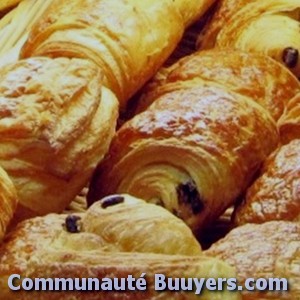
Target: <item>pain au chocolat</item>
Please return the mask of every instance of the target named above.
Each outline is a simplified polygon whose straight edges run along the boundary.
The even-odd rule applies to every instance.
[[[212,19],[206,26],[205,30],[200,35],[198,42],[199,49],[206,49],[214,47],[223,48],[238,49],[268,55],[277,60],[292,71],[298,78],[300,75],[300,59],[299,55],[300,47],[299,18],[299,13],[300,5],[298,0],[270,0],[266,1],[256,0],[220,0],[217,10]]]
[[[131,299],[167,300],[172,299],[239,300],[240,296],[237,292],[204,290],[201,295],[197,295],[193,292],[155,291],[154,282],[154,274],[163,274],[168,277],[175,278],[230,278],[235,277],[235,269],[218,259],[202,256],[200,246],[187,226],[180,220],[164,209],[160,207],[126,195],[112,195],[96,203],[85,212],[71,215],[59,215],[53,214],[24,221],[19,224],[16,229],[9,234],[0,248],[0,280],[1,296],[7,300],[15,299],[16,295],[23,300],[34,299],[43,300],[47,299],[58,300],[76,299],[99,300],[116,299],[120,300]],[[10,291],[7,286],[7,280],[12,273],[21,274],[22,278],[111,278],[126,278],[129,274],[138,279],[141,275],[146,272],[147,286],[146,291],[116,291],[106,292],[102,291],[86,292],[75,291],[61,292],[42,291],[38,292]]]
[[[162,205],[184,220],[197,232],[219,216],[242,195],[249,186],[261,165],[271,152],[275,150],[280,140],[277,125],[278,119],[282,116],[291,100],[299,91],[299,83],[293,74],[277,62],[265,56],[229,50],[211,50],[196,53],[161,71],[146,89],[137,110],[142,112],[126,123],[117,132],[105,161],[99,165],[91,184],[88,198],[91,203],[98,198],[116,192],[125,192],[142,198],[148,201]]]
[[[12,180],[17,190],[19,201],[17,216],[21,218],[53,212],[60,212],[68,205],[87,183],[95,167],[107,151],[111,139],[114,133],[118,111],[118,102],[113,94],[101,85],[101,72],[95,65],[86,60],[62,58],[55,59],[40,57],[20,61],[2,68],[0,72],[0,164],[6,171]]]
[[[280,64],[267,56],[255,53],[249,53],[244,51],[228,49],[214,49],[206,51],[199,51],[189,56],[183,58],[168,68],[162,68],[148,85],[143,89],[143,93],[137,104],[136,112],[140,112],[144,110],[159,97],[174,90],[183,89],[194,83],[200,85],[213,85],[248,97],[268,110],[276,122],[277,120],[288,111],[295,109],[299,102],[293,103],[292,99],[300,92],[300,86],[299,82],[295,76]],[[292,119],[286,115],[285,119]]]

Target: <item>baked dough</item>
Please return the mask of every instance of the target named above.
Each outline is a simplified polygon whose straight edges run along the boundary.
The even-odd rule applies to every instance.
[[[203,256],[199,245],[191,233],[190,229],[180,220],[162,208],[125,195],[113,195],[94,204],[87,212],[74,215],[57,215],[53,214],[24,221],[8,236],[0,249],[0,283],[1,297],[6,300],[15,299],[16,292],[9,291],[7,285],[7,278],[14,273],[19,274],[23,277],[38,278],[119,278],[131,275],[136,278],[140,277],[142,273],[146,273],[147,283],[147,290],[142,292],[80,292],[18,292],[18,297],[23,300],[34,299],[42,300],[47,299],[59,299],[64,300],[77,299],[97,300],[106,299],[177,299],[238,300],[240,295],[235,292],[214,292],[204,291],[200,297],[192,292],[180,293],[166,291],[160,292],[155,292],[153,284],[154,274],[163,274],[169,277],[198,278],[230,278],[235,276],[234,269],[220,260]]]
[[[281,117],[278,122],[278,127],[280,132],[282,143],[286,144],[293,140],[294,139],[300,139],[300,93],[298,93],[289,103],[286,108],[284,113]]]
[[[23,0],[1,0],[0,5],[0,12],[10,8],[16,5],[22,1]]]
[[[269,157],[265,164],[260,176],[248,191],[245,199],[237,208],[235,215],[235,222],[239,225],[246,223],[261,223],[273,220],[283,220],[300,221],[300,140],[294,140],[286,145],[281,147]]]
[[[109,90],[101,87],[101,73],[95,65],[86,60],[62,58],[54,59],[40,57],[20,61],[2,68],[0,74],[0,165],[6,170],[16,187],[20,202],[17,213],[17,218],[23,218],[53,212],[60,212],[68,205],[87,183],[95,167],[105,154],[115,130],[116,121],[118,113],[118,103],[115,97]]]
[[[246,279],[251,278],[257,279],[262,278],[286,278],[289,283],[289,292],[284,292],[267,291],[261,292],[255,291],[247,292],[245,289],[242,293],[242,300],[254,300],[258,299],[263,300],[298,300],[300,297],[300,271],[299,267],[300,253],[300,224],[294,222],[274,221],[262,224],[248,224],[237,228],[233,230],[223,239],[212,246],[205,254],[222,259],[237,268],[237,277],[240,282],[244,283]]]
[[[38,55],[56,57],[62,56],[88,58],[94,61],[101,69],[104,75],[104,84],[116,94],[120,102],[122,108],[125,108],[127,100],[153,75],[173,51],[180,40],[186,27],[203,14],[215,0],[142,0],[117,1],[105,0],[55,0],[40,20],[33,28],[29,38],[21,52],[21,58]]]
[[[266,54],[279,61],[291,70],[298,78],[300,75],[300,59],[299,55],[300,47],[299,16],[300,5],[298,0],[271,0],[267,1],[255,0],[221,0],[216,13],[210,22],[206,25],[206,32],[201,34],[198,42],[199,48],[204,49],[210,48],[214,46],[224,48],[234,48],[249,51],[257,52]]]
[[[161,69],[151,82],[143,89],[143,96],[139,99],[136,111],[140,112],[144,110],[153,102],[162,95],[178,89],[185,89],[192,85],[218,86],[225,90],[234,92],[248,97],[261,105],[270,112],[276,122],[288,109],[295,108],[295,104],[290,103],[292,98],[300,92],[300,85],[298,80],[285,68],[280,64],[267,56],[254,53],[249,53],[237,50],[227,49],[215,49],[207,51],[199,51],[178,61],[170,67]]]
[[[12,182],[5,171],[0,167],[0,241],[1,241],[12,218],[16,208],[18,199],[17,198],[17,194],[14,186]]]
[[[201,229],[222,214],[241,194],[247,188],[261,164],[276,147],[279,139],[275,122],[268,111],[254,101],[237,93],[230,92],[216,86],[204,86],[196,80],[191,80],[184,86],[164,94],[160,97],[145,111],[124,124],[114,138],[108,155],[103,164],[99,165],[91,184],[88,197],[90,203],[104,196],[115,192],[132,194],[143,199],[163,206],[184,220],[196,233]]]

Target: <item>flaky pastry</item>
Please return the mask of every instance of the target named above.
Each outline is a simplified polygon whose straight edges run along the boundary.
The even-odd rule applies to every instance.
[[[109,153],[103,163],[99,165],[91,184],[88,197],[90,203],[104,196],[115,192],[132,194],[143,199],[163,206],[187,222],[195,232],[201,229],[224,212],[240,195],[247,187],[264,159],[276,148],[279,138],[275,123],[269,112],[250,98],[231,92],[216,86],[205,86],[192,79],[189,83],[162,95],[145,111],[124,124],[113,139]]]
[[[256,280],[261,278],[288,279],[288,291],[283,292],[267,291],[259,292],[258,290],[250,291],[243,290],[242,295],[242,300],[285,300],[296,300],[300,299],[300,271],[299,267],[300,255],[300,223],[282,221],[274,221],[261,224],[248,224],[237,228],[233,230],[223,239],[214,244],[205,254],[222,259],[237,268],[237,278],[242,285],[246,279],[253,278]]]
[[[180,220],[160,207],[126,195],[113,195],[96,203],[85,212],[74,215],[57,215],[53,214],[24,221],[18,225],[16,229],[8,235],[0,249],[0,282],[1,296],[7,300],[15,299],[16,295],[23,300],[33,299],[42,300],[49,299],[74,300],[85,299],[89,300],[114,299],[176,299],[235,300],[240,299],[238,293],[226,291],[217,292],[205,290],[200,296],[190,292],[172,292],[168,291],[156,292],[154,288],[154,274],[163,274],[168,277],[199,278],[229,278],[235,276],[234,269],[220,260],[203,256],[200,247],[187,226]],[[146,273],[147,283],[147,291],[78,292],[74,291],[62,292],[23,292],[11,292],[7,286],[7,279],[12,273],[19,274],[24,278],[112,278],[125,278],[130,275],[138,279],[142,273]]]
[[[21,53],[21,58],[40,55],[56,57],[61,56],[88,58],[94,61],[101,69],[104,75],[104,84],[116,94],[123,109],[127,101],[158,69],[173,51],[183,35],[185,27],[202,15],[215,0],[173,0],[131,0],[127,1],[95,0],[54,0],[53,3],[40,20],[35,25]]]
[[[12,182],[5,171],[0,167],[0,241],[1,241],[13,216],[14,213],[17,206],[17,194],[14,186]]]
[[[204,34],[202,33],[198,42],[199,48],[204,49],[214,47],[229,48],[233,48],[262,53],[266,54],[279,61],[291,70],[295,74],[300,77],[300,62],[299,55],[300,47],[299,14],[300,4],[298,0],[270,0],[266,1],[256,0],[221,0],[216,13],[210,22],[208,23]]]
[[[185,89],[192,85],[218,86],[223,89],[237,93],[247,97],[261,105],[270,112],[276,122],[290,106],[291,99],[300,92],[300,84],[296,77],[279,63],[266,56],[255,53],[249,53],[237,50],[227,49],[213,49],[208,51],[199,51],[178,61],[170,67],[161,69],[155,77],[143,90],[143,96],[138,102],[137,112],[142,111],[158,98],[164,94],[180,89]]]
[[[280,133],[282,143],[286,144],[293,140],[294,139],[300,139],[300,93],[298,93],[289,103],[286,108],[284,113],[280,118],[278,121],[278,126]]]
[[[87,183],[95,167],[107,151],[111,139],[115,131],[115,126],[118,113],[118,103],[115,97],[109,90],[101,87],[101,74],[98,68],[90,62],[85,60],[64,58],[54,59],[40,57],[20,61],[0,69],[0,165],[6,170],[16,187],[20,203],[17,214],[20,218],[52,212],[60,212],[66,207]]]
[[[22,1],[23,0],[1,0],[0,3],[0,12],[10,8],[16,5]]]
[[[288,144],[281,147],[269,157],[265,164],[260,176],[250,188],[247,192],[245,199],[237,208],[235,214],[235,222],[239,225],[246,223],[261,223],[273,220],[283,220],[300,221],[300,140],[294,140]]]

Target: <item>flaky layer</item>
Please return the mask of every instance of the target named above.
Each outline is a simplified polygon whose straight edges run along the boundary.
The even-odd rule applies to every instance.
[[[266,56],[258,54],[229,49],[226,50],[214,49],[207,51],[200,51],[184,58],[168,68],[162,69],[144,90],[144,94],[138,103],[137,111],[139,112],[144,110],[159,97],[165,94],[178,89],[184,89],[194,85],[202,86],[218,86],[227,91],[231,91],[248,97],[262,106],[269,111],[276,122],[283,114],[287,108],[291,106],[289,101],[300,91],[300,84],[296,77],[280,64]]]
[[[298,93],[289,103],[284,113],[281,117],[278,122],[278,125],[281,137],[283,143],[286,144],[293,140],[294,139],[300,139],[300,93]]]
[[[152,76],[173,51],[182,36],[185,27],[204,13],[215,0],[177,0],[173,1],[167,0],[154,1],[150,0],[139,1],[135,0],[126,1],[120,0],[116,1],[106,0],[97,1],[93,0],[54,0],[52,5],[47,11],[42,18],[34,27],[29,38],[22,51],[21,57],[26,57],[40,55],[56,57],[62,56],[88,58],[92,60],[102,69],[104,76],[104,84],[116,94],[120,102],[122,108],[124,108],[128,99]]]
[[[15,184],[20,200],[18,216],[22,218],[33,215],[62,211],[82,189],[89,179],[94,168],[104,155],[114,134],[118,108],[117,100],[111,92],[101,86],[101,75],[97,67],[90,62],[78,59],[61,58],[57,59],[41,58],[34,58],[18,62],[1,69],[0,90],[0,164],[7,172]]]
[[[299,16],[299,10],[300,6],[298,0],[276,0],[272,1],[246,0],[240,0],[236,1],[230,0],[222,0],[216,13],[212,20],[207,26],[205,34],[201,36],[198,43],[200,48],[204,49],[213,47],[230,48],[234,48],[254,52],[264,53],[279,61],[287,67],[298,76],[300,75],[300,64],[299,53],[300,49]]]
[[[245,189],[262,162],[276,146],[278,141],[278,136],[274,120],[263,107],[251,100],[238,94],[227,92],[217,87],[206,87],[193,85],[164,94],[145,111],[126,123],[118,132],[112,143],[109,154],[104,163],[100,165],[93,179],[89,193],[89,202],[93,201],[101,196],[110,194],[114,192],[125,192],[165,207],[184,220],[196,231],[202,228],[221,214],[230,206]]]
[[[283,220],[300,221],[300,140],[294,140],[287,145],[280,147],[276,152],[272,154],[266,162],[260,176],[248,191],[245,199],[237,208],[235,215],[235,222],[239,225],[246,223],[261,223],[273,220]]]
[[[265,300],[278,299],[297,300],[300,296],[300,272],[299,268],[300,252],[300,224],[298,223],[279,221],[275,221],[262,224],[248,224],[237,228],[230,232],[226,237],[215,244],[204,254],[220,258],[237,268],[237,276],[240,282],[244,283],[246,279],[251,278],[257,279],[262,278],[286,278],[289,282],[289,288],[288,292],[282,292],[278,293],[269,291],[260,292],[256,291],[248,292],[244,289],[242,297],[243,300],[251,300],[260,299]]]
[[[16,293],[8,290],[7,283],[7,278],[13,273],[21,274],[22,277],[39,278],[121,278],[130,275],[137,278],[146,272],[147,284],[147,290],[143,292],[96,292],[92,293],[82,292],[67,292],[63,293],[53,292],[21,292],[17,294],[20,299],[64,299],[131,299],[201,299],[206,300],[239,299],[239,295],[235,292],[212,292],[204,291],[200,298],[191,292],[185,293],[178,293],[166,291],[160,292],[155,292],[154,285],[154,274],[161,274],[173,278],[179,277],[202,278],[229,278],[235,276],[234,269],[221,261],[200,255],[201,249],[194,237],[184,223],[162,208],[126,195],[114,195],[104,199],[90,207],[87,212],[70,216],[53,214],[23,222],[8,236],[0,249],[0,278],[1,296],[8,300],[14,299]]]
[[[0,242],[4,236],[5,233],[8,225],[11,220],[16,209],[17,204],[18,200],[16,190],[12,182],[5,171],[0,167]]]

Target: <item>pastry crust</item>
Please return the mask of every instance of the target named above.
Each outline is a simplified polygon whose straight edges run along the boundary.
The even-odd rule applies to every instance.
[[[1,0],[0,5],[0,14],[2,10],[3,11],[4,11],[16,5],[22,1],[23,0]]]
[[[88,200],[92,202],[101,196],[108,195],[114,192],[125,192],[136,196],[148,201],[162,205],[175,214],[182,218],[196,232],[201,229],[224,212],[248,186],[260,165],[271,152],[276,148],[278,141],[278,134],[274,120],[264,108],[248,98],[235,93],[229,92],[215,86],[211,87],[206,87],[194,81],[185,87],[165,94],[160,97],[145,111],[123,125],[114,138],[108,155],[104,163],[100,165],[96,171],[89,190]]]
[[[6,170],[16,187],[20,201],[17,213],[17,219],[52,212],[60,212],[68,205],[87,183],[95,167],[107,151],[111,139],[115,131],[115,126],[118,113],[118,102],[110,91],[101,87],[101,74],[98,68],[90,62],[86,60],[62,58],[57,59],[43,58],[33,58],[15,63],[1,69],[0,74],[0,165]]]
[[[234,92],[248,97],[261,105],[270,112],[275,121],[280,118],[290,105],[290,101],[300,90],[300,84],[296,77],[280,64],[268,57],[260,54],[243,52],[238,50],[224,49],[215,49],[207,51],[200,51],[195,53],[180,60],[169,68],[162,69],[148,85],[143,90],[143,95],[139,101],[136,111],[140,112],[144,110],[153,102],[162,95],[178,89],[184,89],[193,84],[209,86],[218,86],[225,90]]]
[[[234,48],[254,52],[263,53],[270,56],[283,64],[291,70],[295,75],[300,76],[300,59],[299,54],[300,50],[299,15],[299,10],[300,6],[298,0],[276,0],[270,1],[250,0],[221,0],[217,11],[212,20],[207,26],[205,34],[200,36],[198,43],[200,49],[205,49],[213,47],[228,48]]]
[[[17,194],[14,186],[12,182],[5,171],[0,167],[0,241],[1,241],[12,218],[16,208],[18,200],[17,198]]]
[[[215,0],[177,0],[173,1],[167,0],[154,1],[150,0],[137,1],[133,0],[128,1],[120,0],[116,1],[106,0],[97,1],[93,0],[55,0],[40,20],[33,28],[29,38],[21,52],[21,57],[40,56],[63,57],[61,56],[87,58],[94,61],[101,69],[104,75],[104,84],[116,94],[120,102],[122,108],[125,108],[127,100],[153,75],[173,51],[183,35],[185,27],[205,12]]]
[[[18,292],[19,299],[25,300],[34,298],[39,300],[50,299],[89,299],[154,299],[194,299],[217,300],[226,299],[235,300],[240,299],[238,293],[204,291],[200,297],[192,292],[180,293],[166,291],[160,292],[154,292],[154,274],[164,274],[169,277],[189,278],[198,277],[229,278],[235,276],[234,269],[217,259],[209,258],[199,255],[201,251],[200,246],[192,235],[190,229],[180,220],[160,207],[126,195],[114,195],[94,204],[86,213],[75,215],[82,218],[75,223],[70,224],[66,221],[67,215],[50,215],[24,221],[8,236],[0,249],[0,278],[1,296],[8,300],[15,299],[16,292],[9,291],[7,285],[7,278],[14,273],[31,278],[120,278],[132,275],[136,278],[140,277],[142,273],[146,273],[147,283],[147,290],[142,292],[76,292]],[[78,230],[71,233],[74,228]]]
[[[265,163],[261,176],[259,177],[248,191],[245,200],[237,208],[235,214],[235,222],[239,225],[247,223],[261,223],[273,220],[283,220],[300,221],[300,140],[294,140],[288,144],[279,148],[275,153],[273,153]]]
[[[286,144],[293,140],[294,139],[300,139],[300,93],[298,93],[289,103],[284,113],[281,117],[278,122],[278,127],[280,132],[282,143]]]
[[[240,282],[244,283],[246,279],[251,278],[257,279],[262,278],[286,278],[289,282],[289,291],[279,293],[268,291],[261,293],[257,291],[248,292],[242,291],[242,300],[254,300],[258,299],[263,300],[279,299],[298,300],[300,296],[300,271],[299,267],[300,253],[300,223],[280,221],[275,221],[262,224],[248,224],[237,228],[233,230],[223,239],[212,246],[205,254],[222,259],[237,268],[237,277]]]

